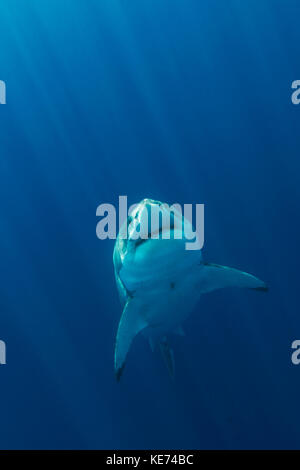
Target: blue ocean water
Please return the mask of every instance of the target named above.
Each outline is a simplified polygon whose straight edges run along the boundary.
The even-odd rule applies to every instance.
[[[0,0],[0,79],[7,83],[7,104],[0,107],[0,199],[1,203],[0,338],[7,344],[7,365],[0,365],[0,448],[143,449],[159,448],[202,449],[298,448],[300,443],[299,410],[300,367],[291,363],[291,342],[300,338],[299,285],[299,189],[300,108],[291,103],[291,82],[300,78],[300,1],[180,0]],[[113,240],[99,241],[96,236],[96,207],[103,202],[117,204],[119,195],[127,195],[130,205],[148,196],[168,203],[205,203],[205,241],[203,255],[206,260],[243,269],[265,280],[271,288],[267,294],[238,290],[218,291],[203,297],[184,327],[187,336],[173,338],[176,360],[176,380],[172,383],[158,352],[152,353],[144,338],[136,337],[121,381],[117,384],[113,370],[113,354],[116,331],[121,312],[112,266]]]

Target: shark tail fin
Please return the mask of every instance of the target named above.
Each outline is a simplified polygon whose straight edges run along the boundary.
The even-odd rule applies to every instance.
[[[175,375],[175,366],[174,355],[173,350],[169,345],[166,338],[164,336],[160,342],[160,349],[171,379],[174,379]]]
[[[114,365],[116,378],[119,381],[125,365],[125,361],[132,342],[135,336],[142,330],[148,326],[147,322],[143,318],[141,314],[142,306],[138,300],[134,298],[130,298],[127,302],[124,308],[118,328],[115,347]]]
[[[210,292],[214,290],[223,288],[228,287],[235,287],[246,288],[261,291],[267,291],[268,289],[267,285],[263,281],[256,277],[252,275],[234,268],[208,263],[204,263],[203,266],[204,270],[203,281],[201,285],[201,292],[205,293]]]

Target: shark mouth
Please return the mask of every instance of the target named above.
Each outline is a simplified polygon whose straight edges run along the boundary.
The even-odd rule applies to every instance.
[[[167,237],[165,237],[165,239],[170,239],[172,238],[171,235],[174,231],[174,221],[171,225],[170,223],[170,229],[169,227],[167,228],[160,227],[159,229],[152,232],[148,232],[147,237],[148,238],[138,238],[135,242],[135,247],[137,248],[143,244],[151,239],[160,239],[160,237],[156,237],[157,235],[161,235],[163,236],[164,233],[168,233],[170,235]],[[163,237],[161,237],[162,238],[163,240]]]

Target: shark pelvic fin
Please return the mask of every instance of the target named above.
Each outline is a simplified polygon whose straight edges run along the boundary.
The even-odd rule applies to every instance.
[[[127,302],[124,308],[119,325],[116,339],[114,363],[116,378],[119,381],[123,371],[127,354],[134,338],[139,332],[148,326],[147,322],[144,319],[141,314],[142,306],[141,302],[135,298],[130,298]]]
[[[156,342],[153,338],[153,337],[150,336],[148,340],[149,340],[149,344],[152,352],[154,352],[156,347]]]
[[[177,326],[173,331],[174,334],[181,336],[185,336],[185,333],[182,327],[181,326]]]
[[[160,342],[160,349],[165,363],[171,378],[174,379],[175,373],[175,367],[174,354],[172,349],[169,345],[166,338],[164,337]]]
[[[267,285],[262,281],[256,277],[252,275],[234,268],[232,268],[215,264],[205,263],[203,265],[204,273],[203,278],[201,284],[201,292],[203,293],[210,292],[214,290],[223,288],[228,287],[234,287],[247,288],[262,291],[267,291],[268,289]]]

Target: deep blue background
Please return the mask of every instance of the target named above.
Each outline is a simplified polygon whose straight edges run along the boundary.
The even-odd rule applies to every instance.
[[[299,448],[300,439],[300,368],[291,364],[291,342],[300,338],[299,283],[300,107],[291,104],[291,82],[300,78],[299,0],[70,0],[0,0],[0,78],[7,83],[7,106],[0,106],[0,338],[7,342],[7,366],[0,366],[0,448]],[[264,279],[271,286],[268,294],[236,290],[220,291],[204,296],[185,326],[186,336],[172,339],[176,353],[176,382],[171,382],[158,352],[152,354],[143,337],[135,339],[121,383],[116,383],[113,372],[114,339],[121,310],[114,282],[112,260],[113,241],[96,239],[96,207],[103,202],[117,203],[119,195],[128,195],[130,205],[145,197],[171,202],[206,204],[205,260],[242,268]]]

